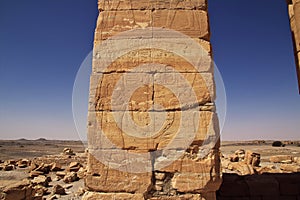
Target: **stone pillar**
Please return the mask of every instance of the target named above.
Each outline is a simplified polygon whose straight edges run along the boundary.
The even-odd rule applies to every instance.
[[[99,0],[98,8],[100,12],[97,23],[94,44],[93,67],[90,82],[90,91],[88,129],[88,147],[89,151],[88,166],[88,175],[84,182],[89,191],[82,197],[87,200],[98,199],[134,199],[138,200],[147,199],[155,200],[162,199],[202,199],[213,200],[221,182],[219,151],[219,125],[214,102],[216,98],[211,49],[207,4],[205,0]]]
[[[296,66],[297,74],[298,78],[299,92],[300,94],[300,1],[298,0],[288,0],[288,9],[290,21],[291,28],[293,41],[294,45],[294,51]]]

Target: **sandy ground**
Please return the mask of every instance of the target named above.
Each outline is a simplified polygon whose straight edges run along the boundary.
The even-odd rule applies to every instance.
[[[60,155],[66,147],[73,149],[77,155],[84,155],[85,145],[80,141],[54,141],[41,139],[37,140],[28,140],[23,139],[19,140],[0,140],[0,160],[4,161],[10,159],[17,160],[26,158],[32,160],[46,159],[51,160],[51,155]],[[296,145],[287,145],[284,147],[272,147],[272,141],[269,141],[264,144],[257,144],[254,142],[229,142],[222,142],[221,149],[222,154],[226,156],[233,154],[238,149],[250,150],[257,153],[261,154],[261,166],[269,165],[269,157],[273,155],[291,155],[300,157],[300,147]],[[8,185],[12,184],[28,177],[28,168],[22,169],[18,169],[11,171],[0,171],[0,189]],[[82,179],[72,183],[66,191],[69,195],[62,196],[58,199],[82,199],[74,194],[78,191],[80,187],[84,188],[84,182]],[[55,180],[55,173],[49,173],[53,181],[49,184],[53,186],[57,184],[66,185],[62,180]],[[82,156],[79,158],[80,162],[86,164],[86,157]],[[71,159],[66,161],[66,166],[72,161]]]

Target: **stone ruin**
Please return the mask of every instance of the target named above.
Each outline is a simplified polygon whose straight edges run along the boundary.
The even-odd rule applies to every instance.
[[[88,170],[85,184],[88,190],[83,199],[193,199],[215,199],[215,193],[221,185],[219,151],[219,126],[214,102],[215,98],[215,88],[212,59],[209,24],[206,0],[173,0],[169,1],[145,0],[99,0],[98,7],[100,13],[98,18],[94,42],[93,66],[90,82],[89,116],[88,123]],[[200,47],[200,51],[194,48],[195,44]],[[194,102],[189,102],[194,95]],[[131,92],[130,97],[125,96]],[[191,56],[187,59],[183,56]]]
[[[298,78],[299,92],[300,94],[300,1],[298,0],[287,0],[288,6],[288,11],[290,20],[290,24],[292,33],[292,37],[294,46],[294,53],[296,65],[296,67]]]

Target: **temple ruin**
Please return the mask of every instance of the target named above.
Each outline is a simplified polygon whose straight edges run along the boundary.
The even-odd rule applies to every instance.
[[[207,2],[203,0],[173,0],[169,1],[135,0],[100,0],[98,4],[99,14],[95,35],[94,44],[93,67],[90,82],[90,90],[88,132],[89,155],[88,162],[88,173],[85,184],[89,191],[85,194],[84,199],[198,199],[216,199],[215,194],[221,183],[219,152],[219,125],[214,102],[216,98],[210,38],[209,22],[207,10]]]
[[[294,46],[294,51],[295,61],[298,79],[299,92],[300,94],[300,1],[298,0],[287,0],[288,6],[288,10],[290,21],[291,29],[292,33],[292,37]]]

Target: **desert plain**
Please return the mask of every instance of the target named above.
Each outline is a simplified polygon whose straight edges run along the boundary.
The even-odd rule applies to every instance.
[[[86,189],[84,185],[84,178],[87,171],[87,156],[86,143],[79,141],[71,141],[49,140],[41,138],[36,140],[28,140],[24,139],[14,140],[0,140],[0,199],[21,199],[23,195],[34,196],[34,199],[81,199]],[[260,139],[253,141],[224,141],[221,143],[220,154],[223,173],[235,173],[241,175],[247,175],[269,173],[289,173],[300,172],[300,141],[281,141],[282,145],[276,147],[272,146],[275,142],[271,140],[264,141]]]

